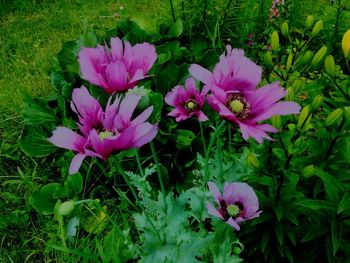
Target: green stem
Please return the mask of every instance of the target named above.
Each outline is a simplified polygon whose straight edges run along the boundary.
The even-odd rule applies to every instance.
[[[141,164],[140,159],[138,152],[138,150],[136,150],[136,159],[139,170],[142,177],[144,177],[144,174],[143,169]]]
[[[172,16],[175,23],[176,19],[174,9],[173,2],[174,1],[170,0],[170,4]]]
[[[204,152],[204,155],[206,155],[207,147],[206,149],[206,144],[204,136],[203,125],[202,127],[202,122],[199,122],[201,135]]]
[[[209,167],[208,163],[209,161],[210,153],[215,142],[220,132],[220,131],[224,125],[225,124],[225,120],[222,120],[222,121],[219,125],[215,131],[214,135],[213,136],[210,141],[206,154],[205,159],[205,173],[204,175],[203,186],[207,184],[210,178],[209,171]]]
[[[229,150],[230,155],[232,152],[232,136],[230,127],[228,127],[228,134],[229,146],[228,144]]]
[[[159,162],[155,149],[153,141],[151,141],[150,144],[151,149],[154,160],[156,164],[157,172],[160,185],[162,193],[163,201],[165,209],[166,210],[167,210],[167,206],[165,193],[165,189],[161,173],[160,168]]]

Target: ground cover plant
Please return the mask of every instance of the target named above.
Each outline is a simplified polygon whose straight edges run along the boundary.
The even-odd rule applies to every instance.
[[[5,262],[318,262],[347,262],[350,256],[348,235],[350,228],[349,166],[350,80],[350,26],[347,1],[301,3],[297,1],[156,1],[148,7],[153,15],[164,14],[151,24],[140,14],[129,15],[124,9],[137,10],[139,3],[119,2],[114,26],[92,28],[64,43],[52,63],[48,74],[54,91],[39,98],[36,93],[24,97],[22,110],[23,124],[18,141],[11,144],[4,140],[1,152],[1,170],[4,174],[1,195],[0,229],[1,233],[0,259]]]

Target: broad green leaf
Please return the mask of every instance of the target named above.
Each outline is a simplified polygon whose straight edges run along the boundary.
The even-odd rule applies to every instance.
[[[342,199],[339,204],[338,211],[337,213],[339,214],[346,210],[350,209],[350,195],[347,191],[343,196]]]
[[[284,151],[280,148],[273,148],[272,151],[276,157],[277,156],[280,160],[286,160],[286,157]]]
[[[175,137],[176,147],[179,149],[190,146],[192,142],[195,137],[195,135],[192,131],[188,130],[177,129],[175,132]]]
[[[19,145],[23,152],[30,156],[35,157],[44,157],[48,155],[57,149],[57,147],[52,144],[47,140],[47,136],[40,130],[32,127],[27,127],[24,131],[19,141]]]
[[[161,118],[161,113],[163,105],[163,97],[160,93],[154,92],[147,95],[149,96],[150,104],[153,105],[153,110],[152,114],[149,119],[151,122],[155,122],[160,120]]]
[[[332,240],[333,256],[337,255],[336,254],[336,253],[340,247],[341,243],[342,226],[341,222],[336,219],[333,219],[331,225],[331,232]]]
[[[47,106],[47,102],[44,100],[39,98],[35,99],[31,99],[30,97],[25,97],[24,100],[23,112],[24,116],[25,122],[30,125],[51,125],[55,123],[55,111]]]
[[[57,199],[53,198],[53,195],[56,189],[59,185],[58,183],[50,183],[50,184],[43,186],[40,190],[36,191],[30,196],[29,200],[29,204],[33,206],[35,210],[44,215],[49,215],[54,213],[54,210]]]

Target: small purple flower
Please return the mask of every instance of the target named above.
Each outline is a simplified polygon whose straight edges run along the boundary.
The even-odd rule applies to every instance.
[[[124,46],[121,40],[118,38],[111,38],[111,48],[100,46],[99,44],[97,48],[83,48],[79,54],[79,61],[82,77],[93,84],[104,88],[107,93],[111,94],[115,92],[124,92],[133,87],[141,80],[147,77],[147,73],[151,68],[157,58],[157,55],[154,46],[148,43],[137,44],[132,47],[128,41],[124,41]]]
[[[278,81],[259,88],[257,86],[261,79],[262,69],[245,56],[243,50],[237,49],[232,49],[231,46],[227,46],[227,54],[220,55],[220,61],[216,64],[213,73],[196,64],[192,64],[189,70],[192,76],[198,79],[210,88],[211,94],[207,96],[207,101],[209,105],[225,119],[239,126],[244,139],[247,140],[251,137],[260,143],[265,139],[273,140],[268,136],[267,132],[278,132],[275,128],[269,124],[259,124],[259,122],[264,121],[276,115],[298,114],[300,110],[300,106],[295,102],[285,101],[278,101],[286,95],[286,91],[279,85]]]
[[[254,42],[252,41],[248,41],[247,45],[249,46],[253,46],[254,44]]]
[[[79,120],[77,124],[80,130],[80,134],[73,131],[65,127],[58,127],[53,131],[53,135],[48,140],[58,147],[70,150],[77,152],[70,165],[69,170],[70,174],[77,173],[86,156],[97,157],[105,160],[113,153],[132,148],[138,148],[154,139],[158,130],[157,125],[153,125],[146,121],[152,112],[153,106],[149,107],[135,118],[131,120],[134,111],[141,97],[134,94],[127,94],[123,100],[117,96],[113,103],[111,102],[112,96],[109,100],[105,111],[103,111],[98,101],[90,95],[85,86],[73,90],[71,107],[73,111],[77,113]]]
[[[183,86],[179,85],[175,87],[167,94],[165,98],[165,102],[171,106],[176,107],[167,115],[174,117],[176,117],[176,121],[179,122],[187,119],[194,116],[197,117],[200,122],[207,121],[208,119],[206,115],[202,112],[202,108],[205,101],[205,96],[209,89],[205,88],[201,92],[197,91],[196,88],[195,82],[193,78],[188,78],[185,83],[185,89]]]
[[[253,189],[248,184],[244,183],[226,183],[225,182],[223,196],[220,192],[215,184],[209,181],[208,185],[211,192],[212,192],[216,202],[218,204],[218,208],[216,208],[211,204],[207,202],[208,213],[214,216],[218,217],[232,226],[235,230],[239,231],[240,229],[239,224],[244,221],[258,217],[260,215],[258,199]]]

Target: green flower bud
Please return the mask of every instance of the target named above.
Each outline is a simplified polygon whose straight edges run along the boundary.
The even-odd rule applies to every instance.
[[[313,100],[311,106],[311,110],[314,111],[316,110],[322,105],[323,101],[323,96],[321,95],[317,95]]]
[[[271,42],[272,50],[274,51],[278,51],[279,49],[279,36],[277,31],[274,31],[271,36]]]
[[[307,28],[311,27],[313,24],[314,20],[313,16],[309,15],[308,15],[305,21],[305,24]]]
[[[334,59],[332,55],[328,55],[325,60],[324,63],[324,67],[326,72],[330,77],[334,77],[334,76],[336,72],[335,64]]]
[[[247,160],[247,164],[250,168],[255,169],[260,169],[261,165],[260,162],[254,153],[250,152],[247,157],[246,162]]]
[[[309,116],[310,110],[310,106],[309,105],[305,106],[301,111],[298,119],[298,124],[297,124],[299,128],[306,125],[304,123],[308,122],[310,120],[306,120],[307,116]]]
[[[291,86],[295,94],[296,93],[297,93],[304,88],[305,84],[305,80],[303,79],[299,79],[295,80]]]
[[[281,117],[279,115],[275,115],[271,117],[271,120],[272,126],[276,128],[277,129],[281,129],[282,126],[281,121]]]
[[[350,49],[350,29],[348,29],[343,36],[342,41],[342,47],[345,58],[349,60],[350,62],[350,51],[349,53]]]
[[[301,63],[304,65],[309,65],[309,64],[311,61],[313,57],[313,55],[312,51],[308,51],[302,56],[301,61]]]
[[[303,177],[307,178],[311,177],[315,174],[315,170],[316,170],[314,165],[310,165],[306,166],[306,167],[302,169],[302,173],[301,173]]]
[[[311,66],[313,69],[317,69],[321,63],[322,63],[325,56],[327,52],[327,46],[322,46],[324,47],[321,47],[317,53],[316,53],[311,62]]]
[[[63,202],[60,206],[58,211],[60,215],[64,216],[68,215],[74,210],[75,206],[75,202],[72,200],[68,200],[70,201]]]
[[[291,67],[293,60],[293,55],[294,54],[290,53],[287,60],[286,70],[289,71]]]
[[[324,21],[320,20],[314,25],[311,35],[311,37],[316,37],[319,33],[322,28],[323,30],[323,22]]]
[[[289,31],[288,24],[287,22],[283,22],[280,27],[282,35],[287,38],[289,35]]]
[[[287,94],[286,94],[285,98],[289,101],[293,101],[295,98],[294,90],[290,87],[286,89]]]
[[[339,121],[343,114],[343,110],[339,108],[335,110],[329,114],[325,121],[325,126],[330,126],[337,122],[338,121]]]
[[[270,68],[273,67],[273,63],[271,54],[270,52],[266,52],[264,55],[264,56],[263,60],[265,65]]]

